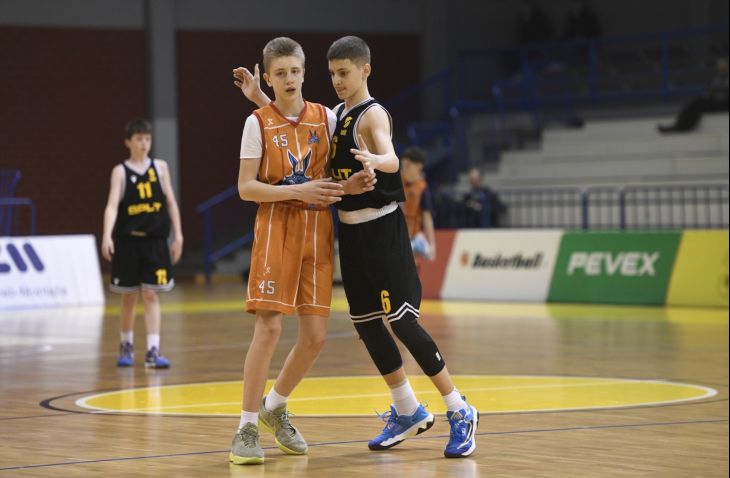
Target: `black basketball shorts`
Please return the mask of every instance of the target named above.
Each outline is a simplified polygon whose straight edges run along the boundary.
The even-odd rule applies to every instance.
[[[112,270],[110,288],[111,292],[124,293],[133,293],[141,288],[163,291],[171,290],[174,285],[169,248],[166,239],[162,238],[134,237],[129,236],[114,238],[115,251],[112,261]]]
[[[378,319],[397,320],[409,313],[418,318],[421,299],[421,284],[418,276],[405,220],[399,206],[395,211],[377,219],[357,224],[347,224],[340,222],[338,231],[340,264],[344,288],[353,322],[359,322]]]

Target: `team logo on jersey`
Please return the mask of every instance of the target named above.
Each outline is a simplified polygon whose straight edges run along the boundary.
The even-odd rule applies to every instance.
[[[273,119],[271,118],[267,118],[267,126],[272,126],[273,124]]]
[[[134,175],[132,175],[130,176],[130,180],[132,183],[136,183],[137,179],[138,178]]]
[[[154,168],[149,168],[148,173],[148,177],[149,175],[150,182],[157,182],[156,172],[155,172]]]
[[[289,151],[287,151],[288,159],[292,167],[292,174],[284,177],[281,184],[293,185],[296,184],[301,184],[310,181],[311,177],[306,174],[311,161],[312,152],[310,149],[301,161]]]
[[[315,130],[309,130],[308,145],[315,144],[319,144],[320,140]]]

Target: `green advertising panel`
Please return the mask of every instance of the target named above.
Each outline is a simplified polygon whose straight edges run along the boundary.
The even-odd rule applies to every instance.
[[[563,235],[548,297],[549,302],[576,302],[638,304],[664,304],[668,285],[682,232],[658,232],[654,233],[632,232],[571,232]]]

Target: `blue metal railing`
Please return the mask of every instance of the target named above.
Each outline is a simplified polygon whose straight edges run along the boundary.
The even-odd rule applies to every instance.
[[[214,236],[215,226],[213,213],[215,209],[231,198],[238,197],[238,190],[237,186],[232,186],[200,204],[196,207],[196,212],[202,215],[203,231],[204,269],[206,283],[210,285],[213,269],[216,262],[227,255],[253,242],[253,232],[249,232],[225,243],[217,247],[214,246]]]
[[[10,197],[0,197],[0,236],[9,236],[13,234],[14,225],[13,214],[13,209],[17,207],[28,207],[30,212],[30,235],[36,235],[36,208],[32,199],[23,197],[16,198]]]

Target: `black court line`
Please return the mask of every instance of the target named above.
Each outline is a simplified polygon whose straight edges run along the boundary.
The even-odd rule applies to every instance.
[[[564,432],[627,428],[637,428],[661,426],[691,425],[702,424],[728,423],[728,419],[720,419],[718,420],[701,420],[670,422],[662,422],[638,424],[626,424],[556,428],[519,430],[500,432],[486,432],[476,433],[477,436],[490,436],[515,435],[533,433]],[[41,468],[111,462],[117,462],[164,458],[170,458],[186,456],[195,456],[213,454],[226,453],[230,450],[215,450],[183,453],[139,456],[90,460],[82,460],[70,462],[53,463],[17,466],[0,468],[0,471]],[[308,445],[312,447],[362,443],[368,443],[363,440],[323,442]],[[409,440],[427,440],[448,438],[450,435],[433,435],[409,438]],[[276,446],[263,447],[263,450],[276,449]]]

